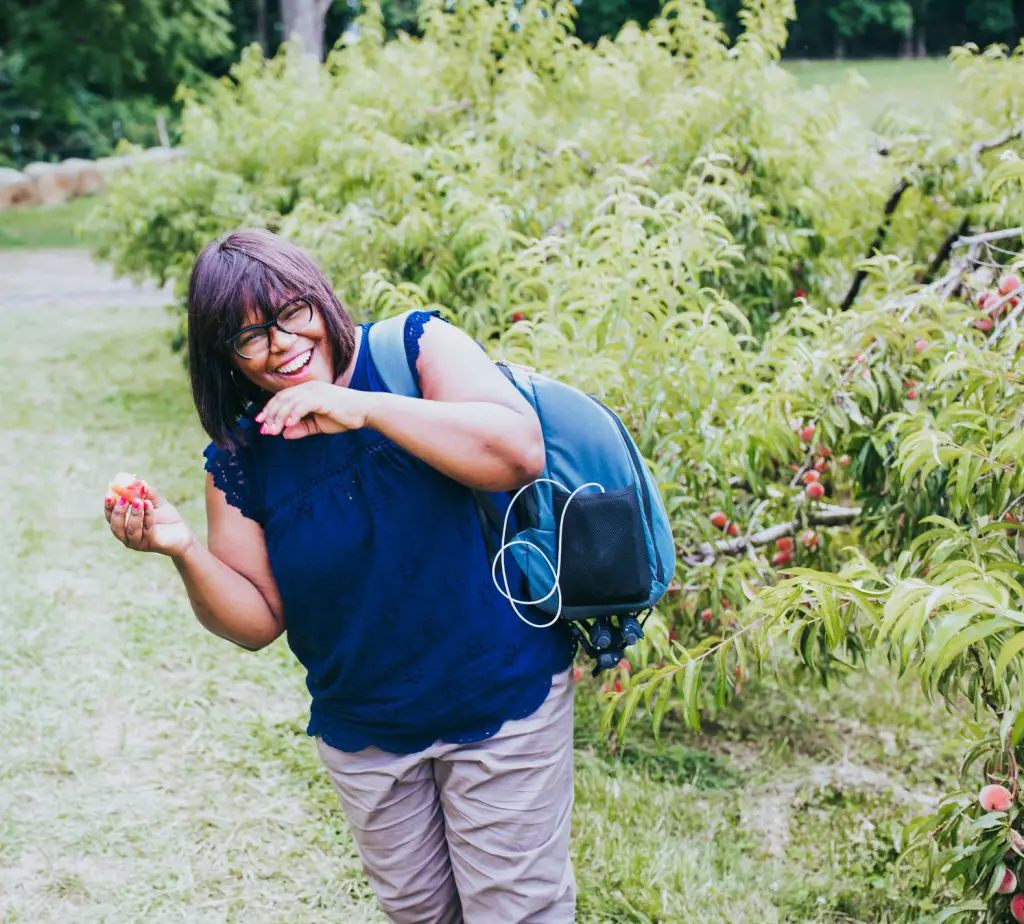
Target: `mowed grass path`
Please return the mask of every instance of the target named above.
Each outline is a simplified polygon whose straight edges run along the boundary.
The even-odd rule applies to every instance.
[[[161,297],[30,296],[64,287],[88,264],[73,252],[0,254],[0,276],[13,281],[0,302],[6,336],[0,339],[0,496],[6,516],[0,562],[0,921],[12,924],[115,922],[341,922],[381,922],[342,816],[304,728],[308,703],[301,673],[283,642],[255,655],[208,635],[194,620],[172,565],[163,558],[126,552],[109,535],[100,510],[106,482],[120,468],[156,482],[198,529],[203,525],[201,450],[206,441],[195,422],[183,368],[167,345],[176,318],[157,307]],[[913,685],[878,669],[831,693],[810,685],[748,687],[731,713],[696,737],[669,720],[665,750],[659,751],[641,724],[619,760],[606,755],[596,736],[598,689],[588,678],[577,691],[577,799],[573,830],[580,922],[899,921],[917,907],[894,863],[894,838],[900,826],[952,783],[960,726],[921,698]],[[92,272],[82,286],[94,293],[102,274]]]

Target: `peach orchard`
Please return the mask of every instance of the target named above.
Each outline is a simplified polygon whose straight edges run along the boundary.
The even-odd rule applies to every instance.
[[[1024,623],[1019,522],[1024,515],[1021,219],[1024,202],[1024,49],[955,49],[959,93],[943,118],[927,122],[887,115],[869,131],[843,104],[850,86],[801,92],[779,64],[793,0],[747,0],[742,35],[731,44],[700,0],[670,0],[659,19],[589,48],[574,38],[572,3],[426,0],[420,7],[425,36],[385,42],[380,11],[372,5],[322,69],[286,52],[269,62],[250,49],[229,78],[186,101],[182,140],[188,159],[130,177],[111,192],[93,223],[104,254],[123,272],[173,281],[182,294],[191,260],[204,242],[237,225],[265,225],[287,235],[315,255],[343,300],[363,319],[422,305],[437,306],[493,350],[593,392],[619,410],[656,470],[674,524],[679,562],[676,580],[629,663],[607,680],[606,727],[621,738],[631,721],[699,723],[727,706],[785,645],[826,683],[881,654],[901,673],[911,669],[930,695],[976,709],[980,737],[963,761],[963,789],[905,829],[902,850],[928,852],[930,870],[956,884],[963,897],[942,919],[1024,920],[1015,877],[1024,856],[1019,780]]]

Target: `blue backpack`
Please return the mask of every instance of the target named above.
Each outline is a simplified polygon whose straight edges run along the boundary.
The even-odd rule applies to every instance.
[[[625,648],[643,637],[642,622],[666,591],[675,569],[675,548],[669,520],[657,486],[632,437],[618,417],[597,399],[528,369],[499,361],[496,365],[539,416],[545,444],[545,467],[539,479],[516,492],[509,503],[499,506],[493,493],[474,492],[492,562],[492,578],[519,618],[540,629],[552,625],[559,619],[567,620],[586,653],[597,661],[594,673],[617,665]],[[407,313],[371,325],[367,341],[370,357],[388,392],[413,397],[421,396],[404,348]],[[527,599],[519,599],[510,591],[505,554],[511,554],[525,577]],[[541,623],[525,618],[517,605],[532,606],[549,618]],[[516,531],[509,536],[510,522]]]

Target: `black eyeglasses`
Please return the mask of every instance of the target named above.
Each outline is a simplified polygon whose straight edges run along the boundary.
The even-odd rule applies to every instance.
[[[269,351],[271,343],[271,327],[275,326],[285,333],[296,334],[302,332],[312,322],[314,310],[307,293],[289,300],[279,307],[273,319],[265,323],[245,326],[225,342],[240,358],[250,360],[264,355]]]

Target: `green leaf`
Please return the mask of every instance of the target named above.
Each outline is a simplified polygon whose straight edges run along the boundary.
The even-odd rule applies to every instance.
[[[997,682],[1001,681],[1007,667],[1012,660],[1017,657],[1024,648],[1024,632],[1019,632],[1013,636],[1002,646],[994,668],[994,675]]]

